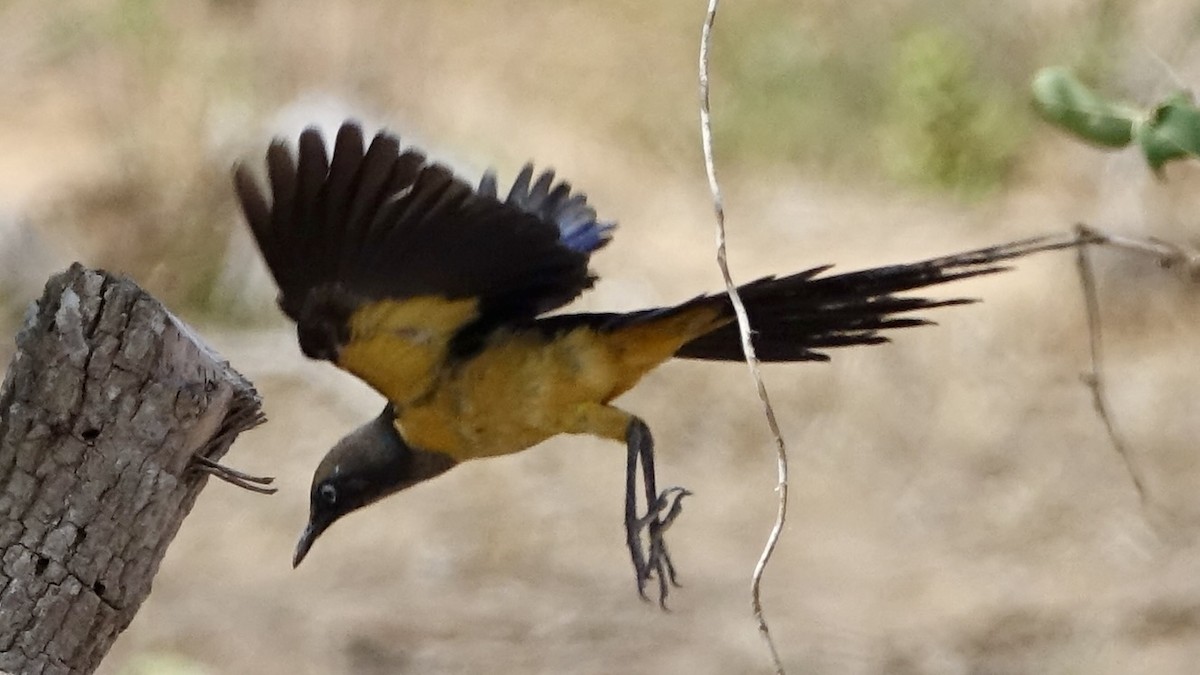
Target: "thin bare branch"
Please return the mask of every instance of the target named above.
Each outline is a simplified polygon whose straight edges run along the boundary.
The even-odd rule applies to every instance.
[[[1080,237],[1092,243],[1120,248],[1153,257],[1163,269],[1181,269],[1190,280],[1200,282],[1200,251],[1192,247],[1151,237],[1140,238],[1108,233],[1084,224],[1077,224],[1076,231]]]
[[[1083,375],[1083,381],[1092,393],[1093,405],[1104,426],[1114,449],[1122,459],[1143,504],[1149,503],[1144,476],[1118,433],[1107,398],[1104,373],[1100,311],[1094,271],[1087,245],[1081,245],[1077,250],[1077,263],[1084,297],[1089,336],[1091,370]],[[1193,247],[1150,237],[1133,237],[1111,234],[1083,224],[1076,224],[1075,231],[1081,244],[1094,244],[1114,247],[1152,257],[1163,269],[1180,269],[1187,278],[1194,282],[1200,282],[1200,252]]]
[[[1095,276],[1088,245],[1082,244],[1076,248],[1076,260],[1084,298],[1089,337],[1090,361],[1090,370],[1081,377],[1092,394],[1093,406],[1101,420],[1115,452],[1121,457],[1143,504],[1147,503],[1147,494],[1141,470],[1133,460],[1126,445],[1117,431],[1109,410],[1104,379],[1102,339],[1100,312]],[[1075,228],[1078,238],[1093,243],[1116,246],[1156,256],[1165,268],[1177,263],[1179,259],[1174,257],[1179,250],[1167,245],[1159,247],[1154,242],[1106,235],[1079,223]]]
[[[715,213],[716,227],[717,262],[725,282],[726,289],[736,314],[745,359],[756,386],[776,448],[778,472],[778,508],[776,518],[752,576],[751,597],[753,612],[758,624],[758,629],[767,645],[776,674],[783,675],[785,671],[762,608],[760,588],[763,575],[780,537],[786,520],[788,491],[788,460],[786,447],[762,376],[751,338],[752,333],[748,316],[729,269],[726,252],[726,236],[723,201],[715,170],[709,98],[709,57],[711,46],[711,37],[719,0],[709,0],[701,38],[699,64],[701,137],[707,176]]]

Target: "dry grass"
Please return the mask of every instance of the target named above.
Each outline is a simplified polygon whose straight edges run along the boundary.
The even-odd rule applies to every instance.
[[[289,329],[268,312],[271,289],[237,225],[223,173],[236,157],[257,156],[270,133],[352,114],[423,139],[437,155],[474,171],[494,162],[505,176],[530,156],[557,166],[623,228],[596,263],[606,280],[580,306],[626,308],[675,300],[719,284],[712,258],[710,216],[696,136],[695,53],[702,8],[681,3],[485,3],[64,1],[9,3],[0,8],[0,97],[21,103],[0,110],[0,205],[32,222],[19,254],[0,229],[9,292],[18,299],[72,256],[127,271],[201,325],[216,347],[261,387],[272,423],[241,438],[229,459],[245,470],[278,475],[283,491],[271,499],[210,485],[164,562],[153,595],[105,664],[104,673],[142,672],[148,655],[166,653],[212,673],[379,672],[760,673],[766,660],[749,616],[748,576],[773,514],[774,465],[752,388],[741,367],[671,364],[622,401],[648,419],[661,444],[661,479],[696,491],[671,540],[686,585],[666,616],[637,601],[620,529],[623,451],[592,439],[561,438],[522,455],[472,464],[348,519],[326,535],[300,570],[289,569],[291,547],[305,517],[309,475],[324,448],[380,405],[370,392],[333,369],[301,359]],[[1068,254],[1023,261],[1016,272],[948,289],[987,302],[938,314],[940,326],[909,331],[889,346],[837,354],[833,364],[767,368],[766,376],[794,453],[793,518],[763,590],[786,663],[804,673],[1187,673],[1200,658],[1200,533],[1196,336],[1200,331],[1195,289],[1138,259],[1100,254],[1114,412],[1147,476],[1153,506],[1144,511],[1089,407],[1082,307]],[[832,261],[844,268],[909,260],[1067,227],[1078,219],[1121,232],[1195,239],[1197,169],[1172,167],[1167,184],[1153,182],[1133,157],[1103,155],[1045,133],[1022,152],[1003,191],[971,205],[891,185],[876,168],[871,112],[855,106],[854,90],[883,95],[889,46],[906,26],[947,25],[972,37],[983,65],[1011,84],[1041,59],[1072,59],[1092,30],[1120,36],[1109,71],[1120,89],[1148,100],[1170,86],[1146,46],[1171,63],[1184,81],[1200,82],[1200,51],[1191,2],[1107,3],[1103,22],[1092,3],[972,3],[950,15],[947,3],[908,1],[848,14],[846,3],[729,3],[723,44],[753,44],[754,58],[784,74],[744,92],[767,107],[714,101],[735,273],[744,278]],[[716,90],[737,93],[737,68],[717,64]],[[806,82],[832,63],[845,77]]]

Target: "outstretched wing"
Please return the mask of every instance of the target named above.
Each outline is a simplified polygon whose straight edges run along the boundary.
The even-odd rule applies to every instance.
[[[380,132],[364,152],[362,129],[350,122],[339,129],[331,159],[319,131],[310,128],[300,135],[298,161],[281,139],[272,143],[267,155],[272,202],[268,202],[248,170],[240,165],[235,171],[236,190],[259,247],[280,288],[280,308],[295,320],[301,321],[304,304],[316,288],[334,285],[364,300],[400,299],[434,294],[448,299],[475,298],[518,315],[535,315],[567,304],[594,282],[587,266],[589,254],[608,243],[613,224],[600,222],[582,194],[573,194],[567,182],[554,183],[553,171],[543,172],[531,186],[532,167],[527,164],[504,202],[497,199],[495,176],[486,174],[478,191],[414,149],[401,150],[398,137]]]
[[[302,132],[295,157],[282,139],[273,142],[267,153],[270,200],[244,165],[235,168],[235,187],[252,233],[278,285],[280,309],[297,322],[302,350],[311,357],[329,359],[389,394],[380,380],[402,376],[387,369],[408,371],[422,363],[378,363],[391,347],[400,350],[387,361],[404,358],[405,346],[388,344],[396,340],[434,349],[416,360],[436,359],[438,348],[465,326],[483,320],[490,322],[527,319],[569,303],[595,281],[587,266],[591,253],[607,244],[614,224],[599,221],[584,197],[546,171],[533,180],[533,167],[526,165],[505,200],[498,199],[495,177],[488,173],[477,190],[415,149],[401,149],[399,138],[380,132],[366,148],[361,127],[351,121],[340,127],[331,154],[315,128]],[[357,354],[370,345],[371,359]]]

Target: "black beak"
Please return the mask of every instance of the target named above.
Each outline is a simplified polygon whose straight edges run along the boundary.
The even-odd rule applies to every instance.
[[[297,567],[306,556],[314,542],[328,527],[332,523],[332,519],[325,519],[318,517],[312,517],[302,534],[297,544],[293,559],[293,568]]]

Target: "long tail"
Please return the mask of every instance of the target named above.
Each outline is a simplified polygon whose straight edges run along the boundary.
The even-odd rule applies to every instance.
[[[823,266],[781,278],[769,277],[750,282],[738,288],[754,331],[752,339],[758,358],[765,362],[824,361],[830,358],[819,350],[847,346],[876,344],[889,341],[880,331],[930,324],[910,313],[936,307],[972,303],[970,299],[932,299],[896,295],[907,291],[1010,269],[998,263],[1043,251],[1063,249],[1080,245],[1080,238],[1065,235],[1029,239],[914,263],[889,266],[822,277],[831,266]],[[708,360],[743,360],[740,335],[735,321],[731,321],[690,341],[677,351],[675,357]],[[718,305],[732,318],[734,308],[724,293],[702,296],[664,312],[686,311],[693,307]]]

